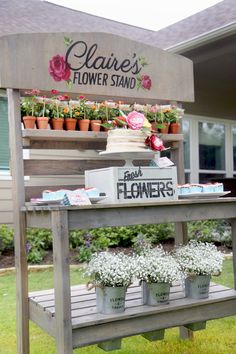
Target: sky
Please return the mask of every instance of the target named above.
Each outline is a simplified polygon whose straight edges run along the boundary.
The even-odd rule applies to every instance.
[[[152,30],[157,30],[161,29],[192,15],[197,12],[201,11],[222,1],[220,0],[138,0],[90,0],[46,0],[56,4],[64,6],[92,14],[128,24]]]

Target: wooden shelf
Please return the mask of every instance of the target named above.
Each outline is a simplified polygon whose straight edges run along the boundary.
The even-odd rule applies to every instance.
[[[217,284],[212,283],[210,287],[210,293],[209,298],[205,299],[197,300],[185,298],[182,286],[176,285],[171,288],[170,300],[169,304],[157,306],[145,306],[141,304],[141,291],[140,286],[136,285],[129,287],[126,297],[126,308],[124,313],[113,315],[104,315],[96,312],[96,305],[95,294],[94,290],[88,291],[85,285],[71,287],[71,310],[73,347],[78,347],[97,343],[117,338],[140,334],[151,331],[161,329],[203,321],[236,314],[236,291]],[[30,319],[37,324],[53,337],[55,336],[55,308],[54,289],[30,293],[29,296]]]
[[[22,131],[22,137],[27,138],[31,140],[59,140],[57,139],[64,140],[70,140],[68,141],[77,140],[82,140],[80,141],[87,140],[93,141],[100,140],[105,140],[107,137],[107,132],[94,132],[90,131],[86,132],[76,131],[54,130],[26,129]],[[156,134],[164,141],[183,141],[183,134]]]
[[[76,149],[80,148],[85,149],[105,149],[107,136],[107,132],[94,132],[90,131],[86,132],[74,131],[47,130],[31,129],[23,130],[22,129],[23,147],[27,148],[36,149]],[[168,143],[169,142],[174,143],[178,142],[183,141],[183,134],[157,134],[164,142]]]
[[[76,131],[54,130],[46,129],[48,130],[34,129],[25,129],[27,130],[22,130],[22,136],[23,138],[27,138],[32,141],[40,140],[38,141],[47,140],[54,141],[52,140],[71,141],[77,141],[78,139],[81,141],[101,141],[105,140],[107,136],[107,132],[94,132],[90,131],[86,132]]]
[[[217,198],[219,199],[191,200],[182,200],[163,202],[130,203],[108,204],[95,204],[83,206],[37,206],[27,205],[21,209],[26,212],[27,223],[28,227],[40,227],[51,228],[51,213],[59,211],[68,213],[68,226],[69,230],[94,228],[112,226],[121,226],[130,225],[174,222],[184,222],[198,220],[218,219],[227,218],[232,218],[236,216],[236,198]]]

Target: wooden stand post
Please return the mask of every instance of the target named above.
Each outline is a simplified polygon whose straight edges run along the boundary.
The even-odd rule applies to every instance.
[[[53,239],[53,247],[54,279],[55,298],[56,338],[56,342],[57,354],[68,354],[72,353],[72,334],[71,311],[71,303],[70,280],[69,257],[69,248],[68,225],[68,218],[67,211],[53,211],[51,216]]]
[[[17,354],[29,354],[29,320],[28,297],[28,281],[27,266],[26,243],[26,231],[25,214],[21,212],[21,207],[25,205],[24,183],[23,154],[21,132],[20,98],[19,90],[7,89],[8,99],[9,114],[8,112],[10,131],[11,160],[12,188],[13,192],[14,214],[14,228],[15,236],[14,240],[15,252],[16,282],[16,314],[17,336]]]

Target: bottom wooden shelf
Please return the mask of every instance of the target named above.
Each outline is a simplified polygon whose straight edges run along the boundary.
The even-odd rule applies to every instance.
[[[120,338],[166,328],[185,325],[192,323],[234,315],[236,314],[236,291],[217,284],[211,283],[209,298],[200,300],[188,299],[184,297],[182,286],[176,285],[171,288],[170,303],[166,305],[162,305],[155,307],[145,306],[141,305],[141,290],[140,286],[136,285],[131,286],[128,290],[126,298],[126,308],[124,313],[113,315],[104,315],[96,312],[95,297],[95,292],[86,290],[85,285],[75,286],[71,287],[72,326],[73,340],[73,347],[75,348],[106,341],[117,338]],[[35,292],[29,294],[29,301],[30,319],[38,325],[50,335],[55,337],[55,324],[54,289]]]

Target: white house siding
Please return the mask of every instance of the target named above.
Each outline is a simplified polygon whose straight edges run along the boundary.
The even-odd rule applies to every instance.
[[[10,226],[14,225],[13,224],[13,210],[12,191],[12,185],[11,180],[1,180],[0,178],[0,224],[6,224]]]
[[[13,212],[12,191],[11,180],[9,176],[7,180],[2,180],[0,175],[0,224],[7,224],[8,226],[13,227]],[[97,152],[89,150],[80,152],[74,150],[70,151],[52,150],[47,152],[39,150],[31,151],[31,158],[40,159],[87,159],[87,158],[91,159],[97,157]],[[39,185],[43,186],[66,185],[84,185],[84,176],[72,176],[58,176],[57,178],[48,176],[26,178],[25,182],[26,186],[35,186]]]

